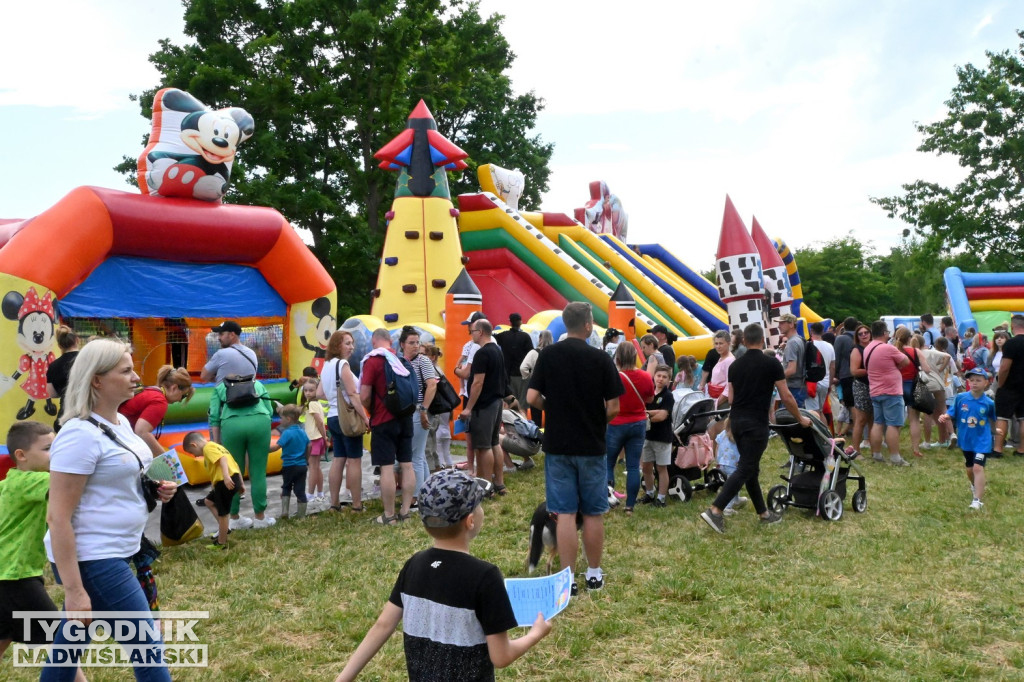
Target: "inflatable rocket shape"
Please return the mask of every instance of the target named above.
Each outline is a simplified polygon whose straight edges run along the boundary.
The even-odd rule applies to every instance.
[[[753,323],[764,326],[762,307],[764,292],[761,266],[756,247],[730,198],[727,195],[717,255],[716,270],[720,295],[728,314],[731,329],[742,329]]]
[[[395,196],[432,196],[450,198],[446,172],[467,169],[464,160],[469,155],[438,132],[436,123],[424,102],[421,99],[408,118],[407,128],[393,139],[373,156],[381,161],[379,167],[386,170],[398,170],[400,174]]]
[[[788,312],[793,301],[793,293],[786,267],[772,242],[754,217],[752,221],[752,237],[761,261],[765,292],[764,323],[767,330],[766,337],[769,348],[776,348],[784,341],[778,326],[777,318],[782,314]]]
[[[474,313],[482,311],[482,294],[464,267],[446,293],[444,318],[445,340],[444,366],[445,374],[453,386],[459,386],[462,380],[454,374],[459,361],[461,350],[470,339],[469,326],[462,323]]]
[[[424,322],[444,327],[445,295],[462,269],[462,253],[456,220],[458,213],[451,201],[446,172],[465,168],[466,153],[439,134],[431,114],[422,99],[408,118],[408,127],[374,155],[381,160],[381,168],[400,171],[391,211],[386,214],[388,225],[371,314],[381,319],[390,327]]]

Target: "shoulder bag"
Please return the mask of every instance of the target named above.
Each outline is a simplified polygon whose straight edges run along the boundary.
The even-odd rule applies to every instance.
[[[340,368],[343,361],[338,358],[336,366],[336,396],[338,408],[338,418],[343,435],[350,437],[362,437],[366,432],[366,422],[356,408],[348,401],[340,376]]]
[[[638,399],[642,405],[646,405],[643,400],[635,386],[628,376],[624,372],[619,372],[620,375],[625,378],[632,388]],[[645,409],[646,430],[650,430],[652,426],[651,416]]]
[[[249,407],[258,403],[260,399],[255,386],[255,379],[257,368],[256,363],[237,347],[231,347],[238,352],[254,367],[254,375],[229,375],[224,378],[225,392],[225,402],[229,407],[236,408]]]
[[[923,414],[931,414],[935,408],[935,400],[933,395],[926,383],[921,377],[921,370],[919,360],[917,356],[920,351],[915,349],[915,353],[911,357],[917,369],[914,380],[912,390],[912,403],[910,407]]]

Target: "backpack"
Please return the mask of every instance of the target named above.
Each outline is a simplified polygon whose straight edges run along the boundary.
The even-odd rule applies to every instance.
[[[825,378],[827,371],[823,356],[812,339],[805,341],[804,356],[804,371],[805,381],[813,383],[817,383],[821,381]]]
[[[386,408],[396,419],[412,415],[417,406],[418,391],[416,375],[410,362],[402,356],[395,356],[408,371],[408,375],[400,376],[394,370],[388,358],[384,358],[385,395],[383,399]]]
[[[438,415],[450,412],[461,402],[458,394],[443,373],[439,373],[435,394],[431,403],[428,407],[428,413],[432,415]]]

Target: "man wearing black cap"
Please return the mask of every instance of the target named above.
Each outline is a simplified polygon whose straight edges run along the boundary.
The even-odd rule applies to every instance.
[[[659,323],[650,329],[650,333],[658,339],[659,349],[667,365],[671,368],[674,376],[675,368],[675,354],[673,349],[671,343],[675,341],[675,335],[668,331],[666,327]]]
[[[527,354],[533,349],[533,343],[529,334],[521,330],[522,318],[519,313],[512,313],[509,317],[511,329],[498,333],[494,337],[497,343],[503,352],[508,381],[509,389],[519,402],[520,406],[526,408],[525,396],[527,385],[521,375],[520,367]]]
[[[239,339],[242,329],[238,323],[230,319],[211,329],[218,334],[218,338],[221,348],[210,359],[203,369],[200,377],[202,381],[207,382],[220,383],[226,376],[234,374],[245,376],[257,374],[258,361],[255,352],[242,344]]]

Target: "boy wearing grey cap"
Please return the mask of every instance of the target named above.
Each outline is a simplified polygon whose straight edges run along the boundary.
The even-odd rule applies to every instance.
[[[480,503],[486,491],[486,483],[455,470],[443,470],[428,478],[419,494],[419,514],[427,532],[434,540],[431,548],[417,553],[406,562],[380,615],[337,678],[337,682],[354,679],[379,650],[402,621],[407,670],[410,680],[494,680],[494,669],[508,666],[550,631],[551,625],[540,613],[527,634],[513,641],[507,631],[517,625],[501,572],[497,567],[470,554],[469,543],[481,531],[484,515]]]

